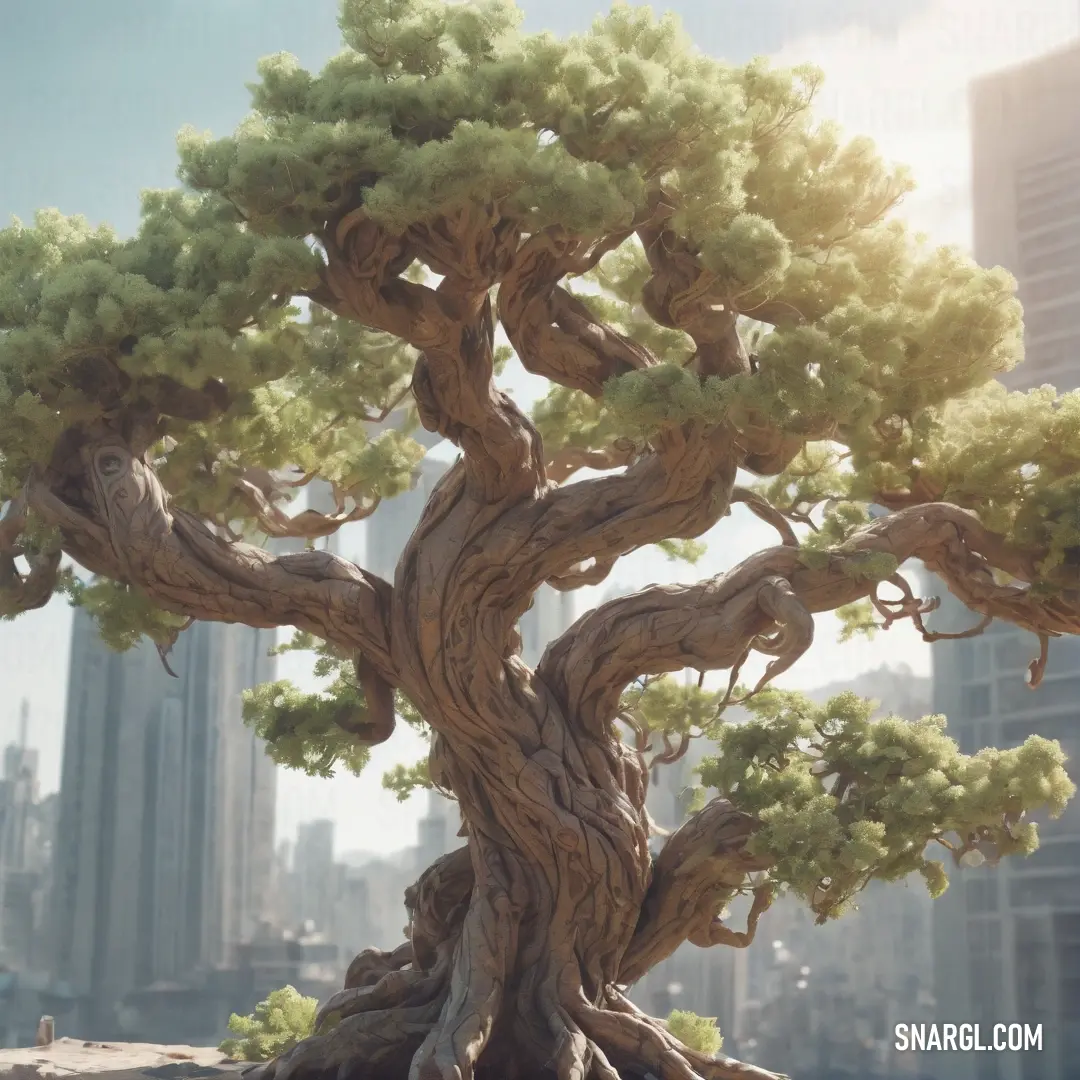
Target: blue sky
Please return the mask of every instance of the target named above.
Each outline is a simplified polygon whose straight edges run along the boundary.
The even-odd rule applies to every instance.
[[[31,217],[37,207],[52,206],[130,231],[135,227],[138,191],[175,183],[175,133],[186,123],[221,134],[233,129],[248,107],[247,91],[258,57],[280,50],[295,52],[306,66],[317,66],[339,49],[335,0],[4,0],[0,44],[0,141],[6,156],[0,175],[0,220]],[[912,163],[923,190],[904,210],[913,221],[939,239],[964,243],[968,229],[966,91],[970,77],[1055,47],[1077,31],[1077,0],[914,0],[901,4],[870,0],[675,0],[669,5],[705,52],[737,62],[765,52],[784,64],[812,60],[828,73],[820,111],[876,138],[886,155]],[[32,740],[42,748],[44,787],[55,788],[59,774],[70,612],[61,602],[0,628],[0,746],[15,735],[20,697],[32,701]],[[324,814],[339,820],[342,847],[361,847],[356,823],[375,814],[392,825],[379,838],[386,849],[411,841],[417,808],[395,811],[390,819],[378,781],[380,769],[414,750],[401,742],[382,747],[369,777],[310,782],[293,774],[282,779],[279,825],[289,835],[297,821]],[[809,685],[875,667],[884,659],[929,671],[928,650],[902,627],[890,631],[886,655],[875,645],[835,648],[835,627],[823,618],[812,656],[789,675],[789,685]],[[582,31],[606,6],[590,0],[522,0],[526,30]],[[750,523],[728,518],[723,539],[694,575],[714,573],[773,538]],[[688,574],[650,552],[623,561],[619,581],[665,581]]]
[[[0,135],[5,146],[20,148],[0,176],[0,214],[29,217],[38,206],[52,206],[110,222],[124,232],[135,226],[137,190],[174,183],[174,134],[185,122],[221,133],[231,130],[248,106],[245,82],[252,78],[258,57],[281,50],[293,51],[306,65],[319,65],[339,49],[335,0],[95,0],[92,4],[58,0],[4,0],[4,33],[0,37]],[[886,36],[927,1],[894,5],[875,0],[728,0],[678,0],[672,6],[705,52],[737,61],[773,51],[811,31],[830,32],[850,23],[870,26]],[[528,30],[548,29],[560,34],[584,30],[605,5],[574,0],[527,1],[523,6]]]

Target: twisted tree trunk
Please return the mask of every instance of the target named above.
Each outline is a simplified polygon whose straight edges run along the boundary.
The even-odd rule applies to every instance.
[[[261,1071],[261,1080],[309,1077],[337,1068],[340,1075],[392,1080],[532,1080],[539,1077],[679,1080],[772,1076],[738,1062],[706,1059],[683,1046],[627,1000],[622,989],[705,925],[706,929],[749,872],[762,866],[743,852],[753,824],[721,803],[670,842],[671,857],[654,876],[644,807],[647,774],[639,757],[621,742],[612,725],[588,709],[576,712],[515,654],[517,611],[489,599],[530,538],[521,528],[520,499],[508,498],[503,516],[472,492],[465,464],[453,468],[435,494],[399,564],[391,618],[394,666],[399,678],[434,729],[431,777],[458,797],[469,845],[437,862],[410,891],[411,940],[392,954],[368,952],[355,960],[344,989],[320,1013],[322,1032]],[[680,919],[683,896],[697,904],[697,918]]]

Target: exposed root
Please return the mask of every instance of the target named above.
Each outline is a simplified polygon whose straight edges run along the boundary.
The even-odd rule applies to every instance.
[[[377,949],[368,949],[363,951],[351,962],[347,971],[344,986],[348,989],[372,985],[389,972],[400,970],[413,962],[413,947],[411,942],[405,942],[396,949],[390,952]]]
[[[745,847],[759,825],[754,818],[720,797],[710,802],[672,834],[654,863],[651,883],[637,928],[622,959],[617,982],[626,986],[635,982],[687,940],[703,945],[739,943],[733,932],[726,935],[717,915],[745,884],[748,875],[767,868],[771,860],[748,853]]]
[[[409,1080],[471,1080],[477,1061],[488,1042],[504,999],[504,992],[517,951],[520,912],[526,907],[523,887],[494,850],[487,851],[455,949],[450,985],[437,1022],[429,1031],[413,1060]]]
[[[461,847],[439,858],[405,893],[405,904],[410,916],[411,959],[415,955],[415,966],[428,969],[435,964],[440,944],[457,939],[467,911],[475,880],[470,854],[467,847]]]
[[[663,1024],[644,1013],[618,990],[610,987],[605,994],[607,1008],[601,1008],[582,1000],[577,1007],[582,1028],[602,1044],[618,1066],[622,1077],[641,1076],[651,1072],[658,1080],[789,1080],[785,1076],[724,1056],[712,1058],[686,1047],[669,1032]]]
[[[375,982],[355,987],[347,987],[329,999],[320,1009],[316,1022],[316,1031],[328,1030],[342,1020],[358,1014],[394,1009],[425,1006],[440,999],[440,994],[446,990],[451,960],[449,947],[444,947],[444,955],[431,971],[408,969],[388,971]]]
[[[546,1061],[531,1061],[524,1046],[509,1039],[488,1042],[504,994],[496,972],[469,966],[453,978],[407,969],[388,971],[373,986],[344,990],[321,1010],[320,1022],[325,1028],[274,1061],[246,1071],[244,1080],[320,1080],[331,1075],[343,1080],[625,1080],[786,1080],[779,1075],[729,1058],[704,1056],[679,1042],[660,1021],[647,1016],[614,987],[606,989],[602,1006],[593,1004],[579,990],[570,1004],[555,1003],[542,993],[537,1003],[546,1015],[551,1051]],[[488,916],[480,909],[467,922],[460,948],[468,949],[468,926],[480,926]]]
[[[408,1075],[409,1063],[417,1048],[438,1018],[441,1002],[437,1000],[422,1006],[386,1009],[350,1016],[328,1031],[305,1040],[273,1061],[244,1072],[245,1080],[308,1080],[335,1072],[343,1080],[403,1080]]]

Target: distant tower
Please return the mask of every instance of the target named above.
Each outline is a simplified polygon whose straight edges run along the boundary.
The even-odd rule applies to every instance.
[[[575,610],[573,593],[558,591],[545,584],[536,591],[531,608],[521,618],[519,627],[522,638],[522,656],[529,665],[535,666],[552,640],[561,635],[574,622]]]
[[[49,813],[51,806],[41,804],[38,786],[38,752],[29,748],[29,706],[25,700],[21,702],[18,741],[4,748],[3,772],[0,776],[0,962],[25,970],[38,959],[36,954],[41,923],[41,902],[51,854],[52,831]]]
[[[268,896],[272,879],[276,770],[259,741],[242,723],[240,691],[273,678],[273,632],[214,623],[197,623],[180,637],[169,661],[180,678],[168,677],[154,648],[141,645],[122,655],[105,647],[89,615],[77,609],[73,629],[52,907],[55,976],[90,1003],[75,1035],[87,1038],[113,1038],[116,1007],[128,993],[160,980],[183,981],[232,962],[235,947],[252,936]]]
[[[417,872],[421,872],[429,867],[440,857],[465,843],[458,836],[461,820],[460,812],[456,801],[447,798],[433,789],[427,792],[428,811],[418,824]]]
[[[364,568],[392,583],[395,575],[397,563],[434,489],[450,466],[449,461],[437,459],[429,454],[417,466],[412,489],[384,501],[372,515],[364,521],[365,552],[362,561]],[[403,428],[405,413],[394,413],[382,424],[369,426],[369,436],[373,439],[383,432]],[[429,451],[443,441],[441,436],[420,427],[410,432],[408,436]]]
[[[21,701],[18,731],[18,741],[6,747],[4,753],[3,775],[4,779],[12,781],[29,776],[36,799],[39,751],[29,749],[29,702],[25,699]]]
[[[335,886],[334,844],[335,826],[333,820],[321,819],[299,825],[293,859],[298,905],[297,917],[301,921],[313,921],[316,929],[324,934],[330,932],[334,914]]]

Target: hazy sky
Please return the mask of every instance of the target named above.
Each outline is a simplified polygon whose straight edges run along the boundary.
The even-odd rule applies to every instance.
[[[315,67],[338,49],[335,0],[139,0],[4,0],[4,25],[0,40],[0,140],[6,151],[0,175],[0,220],[50,205],[128,230],[136,225],[137,191],[174,183],[174,134],[186,122],[221,134],[231,129],[247,109],[247,90],[257,57],[285,48]],[[669,4],[706,52],[738,62],[766,52],[785,64],[813,60],[829,77],[818,110],[877,140],[886,156],[913,165],[921,190],[902,211],[937,240],[967,244],[969,230],[966,95],[970,78],[1059,46],[1077,33],[1078,0],[915,0],[902,4],[868,0],[674,0]],[[58,785],[71,613],[61,602],[0,627],[0,745],[15,736],[19,699],[32,702],[32,741],[43,750],[43,780],[47,791]],[[279,830],[290,837],[298,821],[327,815],[339,822],[338,848],[388,851],[413,841],[421,800],[398,807],[380,788],[381,771],[391,762],[415,758],[417,745],[405,735],[378,749],[367,775],[323,781],[283,773],[280,786]],[[816,645],[785,682],[805,688],[888,663],[907,662],[917,672],[929,671],[929,651],[904,624],[873,643],[836,646],[835,622],[821,618]],[[714,531],[709,556],[692,571],[645,551],[622,561],[613,579],[615,584],[678,580],[717,573],[774,537],[754,520],[732,516]],[[581,31],[606,6],[593,0],[522,0],[528,30]],[[579,612],[599,598],[585,589],[578,596]],[[291,663],[286,674],[305,674]]]

